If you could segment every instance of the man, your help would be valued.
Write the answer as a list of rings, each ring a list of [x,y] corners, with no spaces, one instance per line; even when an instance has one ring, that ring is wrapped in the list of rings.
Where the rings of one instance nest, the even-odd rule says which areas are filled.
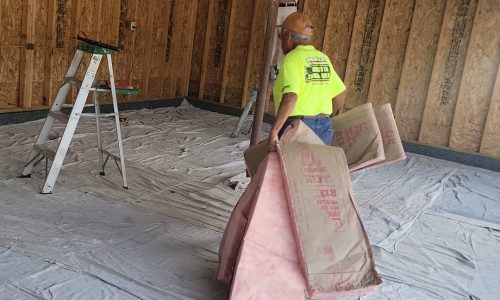
[[[268,140],[270,151],[276,151],[276,144],[287,126],[295,119],[300,119],[312,129],[327,145],[331,145],[333,132],[330,116],[338,114],[340,109],[344,105],[345,91],[346,87],[336,73],[328,57],[311,45],[311,39],[313,35],[313,26],[307,17],[298,11],[289,15],[284,21],[282,25],[278,27],[282,50],[285,55],[282,61],[277,79],[274,85],[273,90],[276,112],[276,117]]]

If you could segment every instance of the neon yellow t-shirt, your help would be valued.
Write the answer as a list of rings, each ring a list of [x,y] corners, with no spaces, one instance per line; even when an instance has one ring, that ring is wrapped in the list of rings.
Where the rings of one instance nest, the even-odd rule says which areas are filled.
[[[342,93],[346,88],[344,84],[335,71],[327,55],[317,50],[311,45],[300,45],[284,56],[277,79],[273,87],[273,92],[275,107],[275,112],[277,113],[283,94],[292,92],[297,94],[298,98],[294,109],[291,116],[314,116],[320,114],[331,114],[333,110],[332,105],[332,99]]]

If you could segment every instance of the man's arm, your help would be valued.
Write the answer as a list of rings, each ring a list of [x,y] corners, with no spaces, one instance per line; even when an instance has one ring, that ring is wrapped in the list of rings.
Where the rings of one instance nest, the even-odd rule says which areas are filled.
[[[276,144],[279,140],[278,135],[279,132],[282,127],[287,119],[293,111],[294,108],[297,101],[297,94],[293,93],[286,93],[282,95],[282,100],[279,107],[273,126],[272,126],[268,141],[270,151],[276,151]]]
[[[346,93],[347,95],[346,90],[339,95],[334,98],[332,104],[334,109],[333,112],[332,116],[335,116],[342,112],[343,112],[345,103]]]

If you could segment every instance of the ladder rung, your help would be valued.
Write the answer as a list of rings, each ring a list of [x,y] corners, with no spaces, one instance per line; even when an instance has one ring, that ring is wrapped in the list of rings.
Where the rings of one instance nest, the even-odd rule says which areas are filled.
[[[62,107],[65,108],[73,108],[74,106],[74,104],[62,104]],[[92,104],[85,104],[84,107],[93,107],[96,105]]]
[[[98,114],[92,113],[81,113],[80,116],[83,117],[96,117],[97,115]],[[117,115],[114,113],[110,113],[102,114],[103,113],[99,114],[100,117],[111,117]]]
[[[54,160],[55,155],[55,151],[52,150],[47,147],[48,146],[42,145],[34,145],[34,149],[38,152],[43,156],[51,160]]]
[[[69,116],[61,112],[55,111],[50,111],[49,114],[49,116],[54,117],[52,118],[56,119],[61,122],[66,124],[68,122],[69,118]]]
[[[75,77],[65,77],[64,79],[64,83],[65,82],[73,84],[80,85],[82,84],[82,80],[79,79]]]

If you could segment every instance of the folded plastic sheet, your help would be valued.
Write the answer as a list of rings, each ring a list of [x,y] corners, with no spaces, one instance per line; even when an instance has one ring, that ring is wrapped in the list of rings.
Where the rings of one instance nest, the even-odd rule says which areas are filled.
[[[406,158],[406,156],[397,127],[397,126],[390,103],[385,104],[380,106],[374,107],[374,111],[377,121],[382,138],[384,148],[385,160],[382,161],[375,164],[375,166],[391,162],[402,160]]]
[[[281,138],[281,142],[289,142],[293,141],[307,143],[315,144],[324,145],[323,141],[315,134],[313,130],[308,127],[305,123],[297,119],[289,125],[283,134]],[[267,140],[263,140],[258,144],[244,151],[244,157],[248,172],[249,172],[250,176],[254,176],[255,175],[260,164],[266,156],[269,150]]]
[[[347,294],[358,294],[375,290],[382,281],[375,269],[375,264],[370,245],[353,197],[353,192],[344,152],[341,148],[291,142],[283,145],[281,149],[282,166],[285,173],[285,182],[291,217],[300,260],[305,276],[308,294],[312,297],[335,296]]]
[[[366,103],[332,118],[334,131],[333,145],[344,149],[349,167],[349,171],[353,171],[385,160],[384,149],[383,142],[378,123],[371,103]]]

